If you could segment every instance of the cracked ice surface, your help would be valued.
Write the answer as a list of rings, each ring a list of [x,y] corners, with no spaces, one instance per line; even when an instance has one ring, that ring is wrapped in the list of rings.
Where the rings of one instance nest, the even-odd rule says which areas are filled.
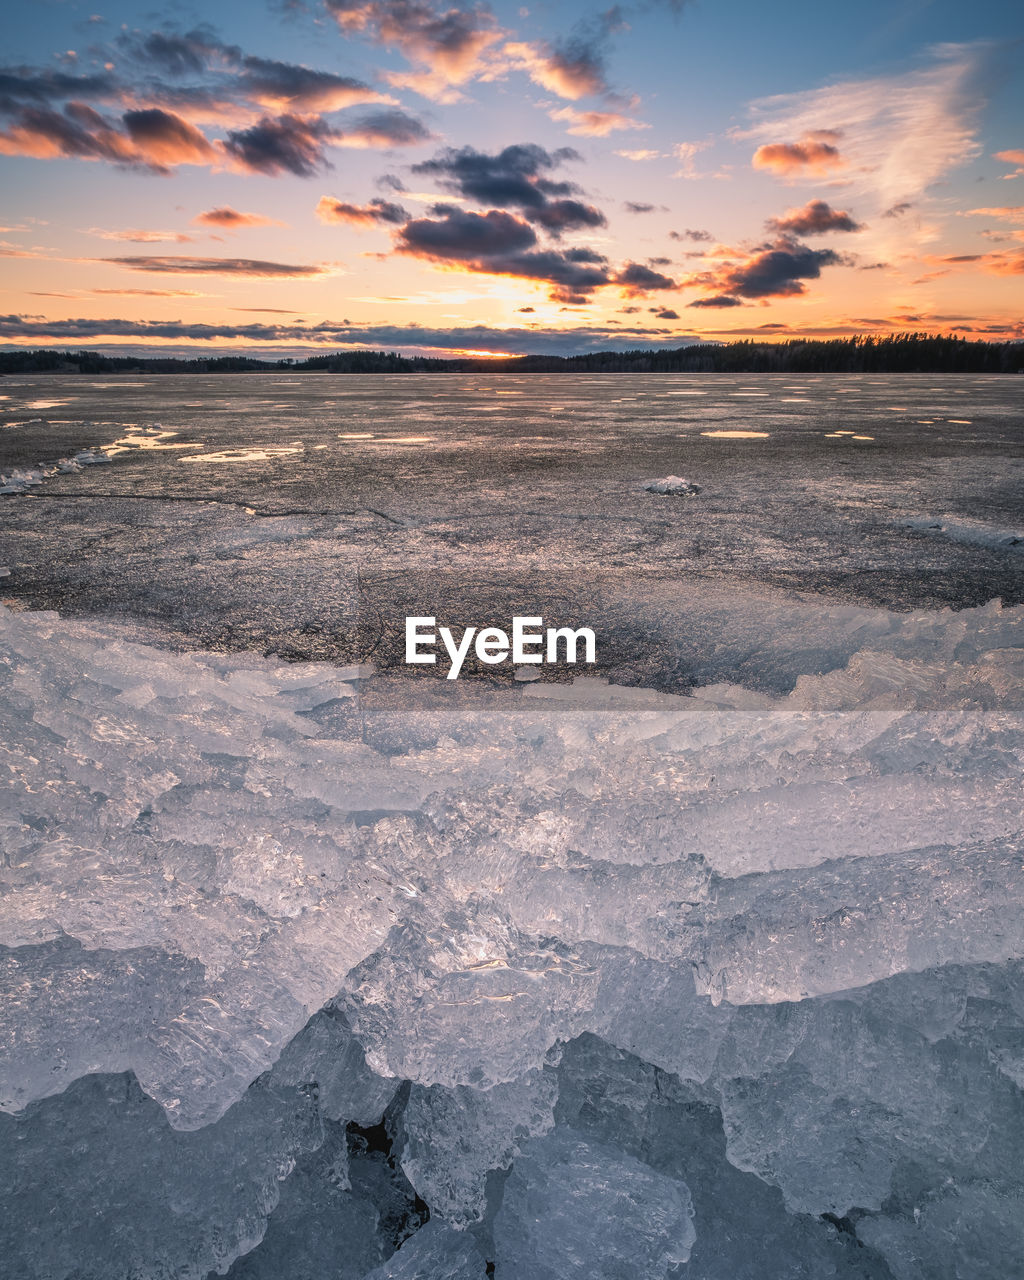
[[[26,1277],[313,1276],[481,1276],[491,1260],[499,1277],[801,1276],[1006,1277],[1024,1251],[1020,1157],[1024,1147],[1024,903],[1021,805],[1024,608],[865,617],[837,609],[836,668],[774,696],[719,682],[684,697],[586,680],[466,692],[352,668],[154,649],[111,626],[0,610],[4,890],[0,900],[3,1181],[19,1192],[0,1245]],[[363,1137],[384,1116],[387,1152]]]

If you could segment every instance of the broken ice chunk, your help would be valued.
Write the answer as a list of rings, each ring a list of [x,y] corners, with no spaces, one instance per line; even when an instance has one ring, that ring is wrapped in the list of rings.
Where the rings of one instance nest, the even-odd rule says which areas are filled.
[[[630,1156],[585,1138],[568,1128],[559,1128],[548,1136],[531,1141],[513,1167],[494,1226],[497,1280],[649,1280],[664,1280],[687,1261],[696,1238],[690,1194],[685,1182],[662,1175]]]
[[[518,1080],[483,1091],[460,1085],[451,1090],[437,1084],[428,1088],[413,1084],[402,1118],[404,1144],[401,1159],[403,1171],[434,1213],[460,1229],[484,1216],[486,1176],[491,1169],[507,1168],[525,1139],[548,1132],[554,1125],[553,1109],[558,1091],[553,1073],[533,1069]]]
[[[646,491],[663,495],[686,496],[694,496],[701,492],[701,487],[683,478],[673,475],[664,478],[651,480],[645,483],[644,487]]]
[[[470,1237],[459,1233],[435,1219],[429,1222],[406,1241],[389,1260],[365,1276],[363,1280],[482,1280],[486,1274],[486,1263]]]

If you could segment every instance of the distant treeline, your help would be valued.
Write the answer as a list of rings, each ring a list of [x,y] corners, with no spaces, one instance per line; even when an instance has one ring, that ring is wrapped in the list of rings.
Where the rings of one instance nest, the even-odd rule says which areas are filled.
[[[501,358],[450,358],[406,357],[391,351],[338,351],[301,360],[262,360],[239,355],[196,358],[113,356],[91,351],[23,350],[0,352],[0,374],[56,372],[90,374],[145,373],[220,373],[302,371],[337,373],[411,373],[493,371],[524,373],[616,372],[831,373],[891,372],[1024,373],[1024,343],[971,341],[961,337],[911,333],[879,337],[859,336],[824,341],[795,339],[772,343],[745,340],[726,344],[706,343],[659,350],[604,351],[566,357],[535,355]]]

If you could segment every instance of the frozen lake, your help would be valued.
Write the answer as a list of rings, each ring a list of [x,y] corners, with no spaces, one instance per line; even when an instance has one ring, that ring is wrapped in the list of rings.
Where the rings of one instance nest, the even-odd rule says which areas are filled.
[[[794,595],[898,609],[1024,600],[1024,560],[1009,539],[1024,528],[1024,386],[1019,378],[927,375],[856,376],[562,375],[267,376],[7,377],[0,406],[0,468],[23,471],[87,448],[103,449],[113,461],[44,480],[24,500],[3,500],[0,562],[13,570],[0,589],[34,607],[143,620],[167,630],[170,642],[350,661],[369,652],[386,664],[393,623],[408,613],[432,613],[455,624],[543,609],[546,616],[593,618],[606,636],[602,660],[615,678],[685,683],[694,655],[683,631],[697,628],[706,604],[742,592],[778,604]],[[701,486],[693,499],[647,493],[644,482],[674,474]]]

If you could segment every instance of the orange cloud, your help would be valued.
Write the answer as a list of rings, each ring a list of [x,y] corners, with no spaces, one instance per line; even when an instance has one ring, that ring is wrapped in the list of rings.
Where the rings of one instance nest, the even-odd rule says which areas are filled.
[[[1024,275],[1024,253],[1010,254],[1002,254],[996,253],[991,255],[986,255],[987,260],[983,264],[985,270],[993,274],[1003,276]]]
[[[516,69],[525,71],[534,82],[563,98],[575,101],[582,97],[600,94],[607,89],[600,65],[590,59],[578,56],[574,57],[560,51],[541,48],[524,42],[516,42],[504,45],[503,51]]]
[[[332,112],[354,105],[375,103],[395,105],[395,99],[358,80],[291,64],[248,56],[240,84],[248,99],[268,111],[283,112]]]
[[[125,112],[123,119],[128,134],[138,153],[149,165],[163,168],[180,164],[208,164],[216,155],[213,146],[197,128],[174,113],[158,108]]]
[[[400,205],[377,198],[364,205],[358,205],[342,201],[325,195],[321,197],[316,207],[317,218],[326,223],[344,224],[359,227],[370,227],[385,224],[398,225],[407,221],[409,216],[406,210]]]
[[[1012,251],[991,251],[980,254],[951,255],[945,256],[930,255],[925,258],[925,262],[950,268],[959,267],[981,270],[993,275],[1004,276],[1024,275],[1024,252]]]
[[[0,153],[45,158],[64,157],[107,161],[128,167],[143,168],[163,174],[177,164],[210,164],[218,154],[214,147],[199,130],[174,113],[156,107],[127,111],[120,118],[126,132],[121,132],[112,122],[84,103],[69,103],[61,113],[45,108],[26,108],[20,111],[14,124],[0,135]]]
[[[87,291],[91,294],[99,295],[180,298],[198,298],[211,296],[202,292],[191,290],[134,289],[130,288],[117,289],[111,288],[98,288]]]
[[[1012,207],[985,207],[968,210],[965,216],[985,216],[1014,221],[1024,221],[1024,205]]]
[[[240,229],[244,227],[273,226],[279,227],[286,225],[276,220],[256,213],[238,211],[229,206],[221,206],[200,213],[191,220],[194,224],[214,227],[228,231]]]
[[[66,157],[111,161],[124,164],[141,163],[142,158],[128,139],[91,108],[78,103],[70,104],[63,114],[44,108],[26,108],[20,112],[15,123],[0,134],[0,154],[28,156],[47,159]]]
[[[21,258],[44,259],[48,260],[48,255],[34,250],[28,250],[24,249],[19,246],[8,241],[0,241],[0,257],[11,258]]]
[[[568,132],[574,136],[604,137],[615,131],[647,129],[649,125],[618,111],[580,110],[568,106],[548,112],[552,121],[569,123]]]
[[[409,88],[440,101],[457,101],[461,96],[457,88],[484,71],[484,55],[504,34],[496,25],[490,11],[482,6],[450,9],[439,12],[421,0],[326,0],[328,10],[343,32],[364,34],[380,45],[399,49],[408,60],[423,69],[407,73],[391,73],[386,78],[394,86]]]
[[[148,243],[169,242],[184,243],[191,242],[192,237],[181,232],[133,229],[115,230],[107,230],[96,228],[91,228],[89,234],[108,240],[121,241],[136,243]]]
[[[1012,149],[995,153],[995,158],[1009,164],[1019,166],[1013,172],[1003,175],[1004,180],[1024,175],[1024,149]]]
[[[835,130],[819,130],[805,135],[795,143],[770,143],[758,147],[752,158],[753,167],[769,171],[781,176],[816,176],[826,174],[846,165],[836,143],[841,135]]]

